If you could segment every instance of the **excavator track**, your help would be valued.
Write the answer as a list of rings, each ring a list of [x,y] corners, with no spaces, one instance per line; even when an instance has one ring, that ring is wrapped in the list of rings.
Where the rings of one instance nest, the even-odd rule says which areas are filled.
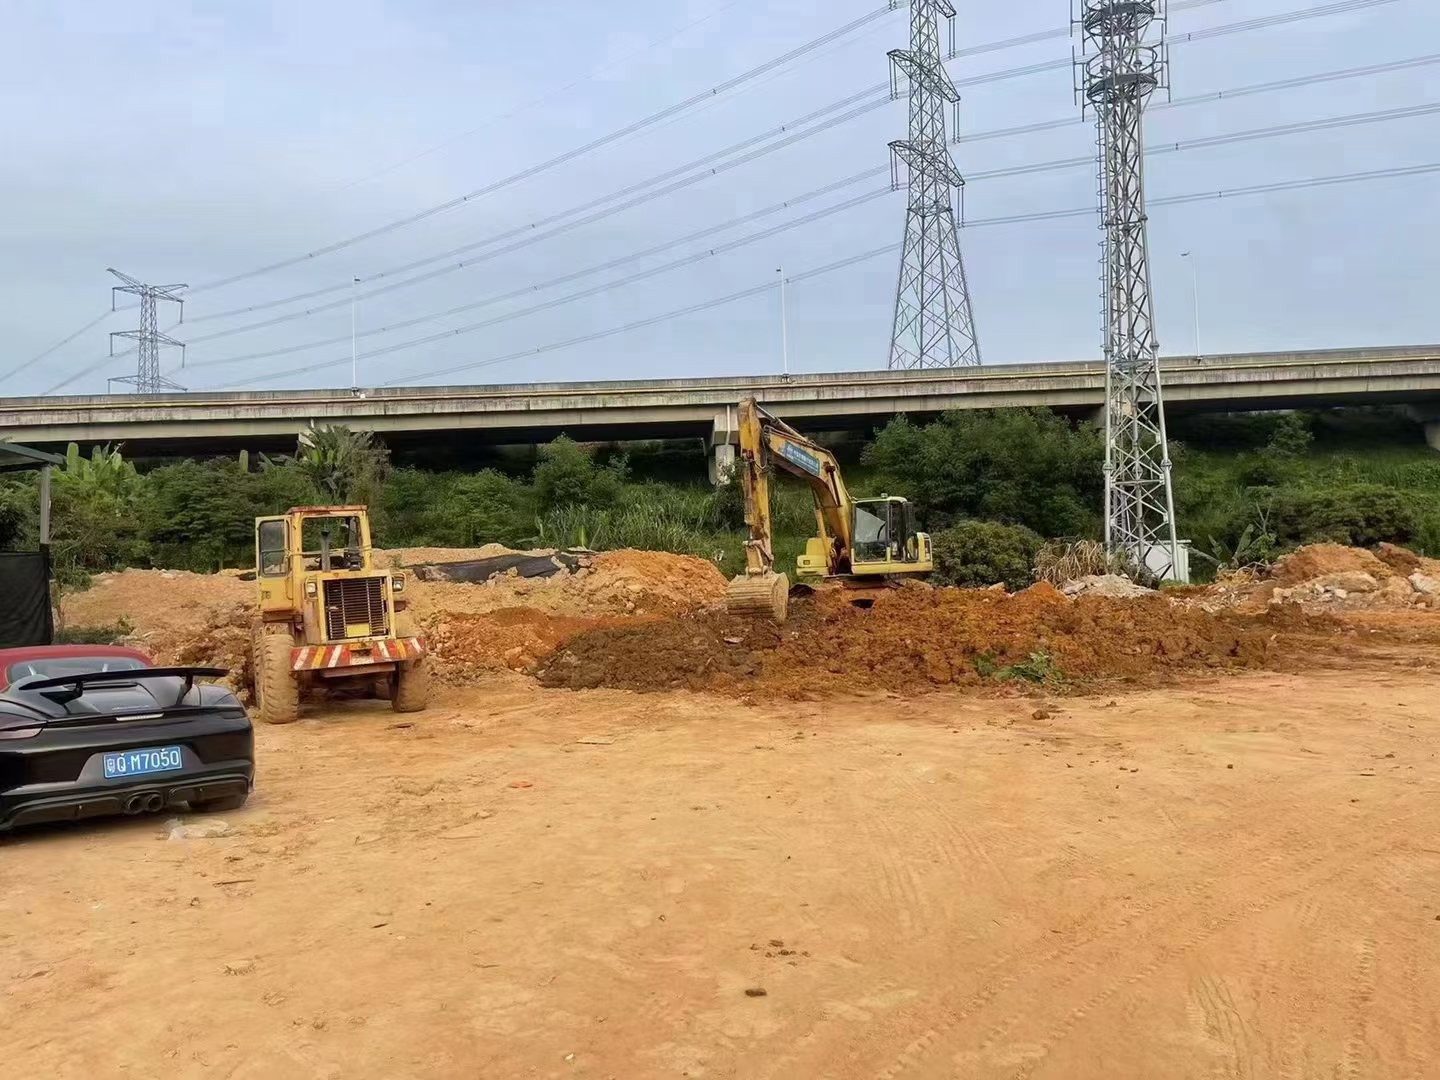
[[[726,610],[731,614],[770,618],[779,623],[783,623],[788,615],[789,583],[788,576],[782,572],[752,575],[743,574],[733,579],[727,588],[725,598]]]

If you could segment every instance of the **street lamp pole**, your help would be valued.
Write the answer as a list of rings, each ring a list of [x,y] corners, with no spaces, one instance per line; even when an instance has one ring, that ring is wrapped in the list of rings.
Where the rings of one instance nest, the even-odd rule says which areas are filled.
[[[784,272],[782,266],[776,269],[779,278],[781,326],[782,336],[782,373],[788,376],[788,321],[786,307],[786,292]]]
[[[1197,363],[1202,357],[1200,311],[1198,293],[1198,260],[1192,251],[1181,252],[1181,257],[1189,261],[1192,274],[1192,293],[1194,338]]]
[[[352,277],[352,283],[350,303],[351,343],[351,350],[352,390],[358,390],[358,375],[356,341],[356,287],[361,279],[357,277]]]

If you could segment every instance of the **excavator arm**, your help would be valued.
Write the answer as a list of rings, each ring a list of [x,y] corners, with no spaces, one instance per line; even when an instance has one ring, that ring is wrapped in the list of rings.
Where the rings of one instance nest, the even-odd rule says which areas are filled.
[[[745,505],[745,519],[751,535],[746,545],[747,575],[774,573],[773,538],[768,468],[774,465],[807,483],[814,497],[819,534],[830,557],[830,572],[835,573],[853,545],[853,504],[833,454],[760,407],[753,397],[741,401],[738,414],[739,462]]]
[[[853,504],[833,454],[761,408],[753,398],[745,398],[738,407],[739,454],[737,463],[744,500],[745,518],[750,534],[745,546],[746,572],[733,580],[727,592],[727,608],[735,613],[770,615],[782,622],[788,611],[789,576],[775,571],[769,468],[780,468],[807,483],[814,495],[819,536],[828,557],[830,573],[838,573],[848,560],[852,542]]]

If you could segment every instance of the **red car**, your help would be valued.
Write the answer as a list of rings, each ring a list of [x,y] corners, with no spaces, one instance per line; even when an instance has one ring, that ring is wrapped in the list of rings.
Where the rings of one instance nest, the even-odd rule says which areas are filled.
[[[71,645],[0,649],[0,835],[17,826],[114,814],[154,813],[184,805],[197,811],[234,810],[244,805],[253,784],[253,734],[248,714],[226,687],[199,681],[227,675],[223,669],[189,667],[157,668],[142,651],[118,646]]]
[[[50,677],[81,672],[124,670],[153,666],[153,660],[142,651],[129,647],[109,645],[50,645],[0,649],[0,694],[21,678],[36,676]]]

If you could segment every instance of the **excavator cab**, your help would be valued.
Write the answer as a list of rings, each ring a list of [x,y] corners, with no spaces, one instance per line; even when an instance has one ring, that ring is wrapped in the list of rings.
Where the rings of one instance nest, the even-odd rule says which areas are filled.
[[[884,495],[878,498],[854,500],[853,548],[851,574],[862,575],[926,572],[930,569],[931,557],[929,536],[915,530],[913,507],[903,498]]]

